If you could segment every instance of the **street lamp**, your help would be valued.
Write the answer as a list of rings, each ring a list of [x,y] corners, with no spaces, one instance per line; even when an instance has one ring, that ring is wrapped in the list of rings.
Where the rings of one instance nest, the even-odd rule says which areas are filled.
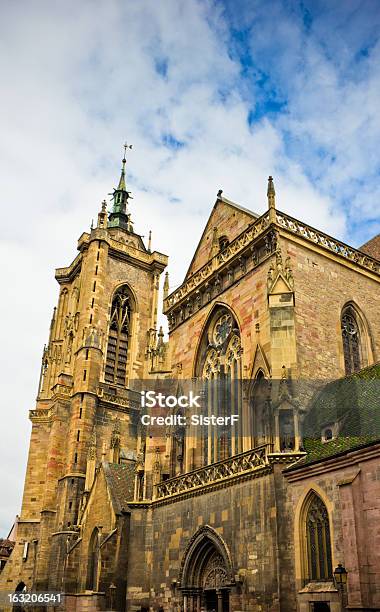
[[[334,576],[335,582],[337,586],[344,585],[347,583],[347,571],[344,566],[340,563],[337,566],[334,571]]]
[[[114,583],[110,583],[112,584],[109,586],[110,599],[110,603],[111,611],[115,608],[113,608],[114,604],[114,599],[117,587],[116,587]]]
[[[335,569],[333,574],[334,576],[334,581],[339,593],[341,599],[342,609],[345,610],[347,602],[346,597],[346,591],[345,589],[347,581],[347,571],[343,565],[339,563]]]

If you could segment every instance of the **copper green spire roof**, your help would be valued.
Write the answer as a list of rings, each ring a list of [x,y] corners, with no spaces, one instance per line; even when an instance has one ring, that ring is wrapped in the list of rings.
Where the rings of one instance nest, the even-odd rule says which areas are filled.
[[[133,231],[132,223],[130,217],[130,215],[127,210],[128,200],[131,196],[130,192],[126,188],[125,170],[126,162],[126,152],[127,148],[132,149],[132,145],[124,144],[124,155],[122,161],[122,168],[119,183],[117,188],[113,190],[113,208],[109,218],[109,227],[119,227],[129,231]]]
[[[126,160],[125,156],[122,160],[122,167],[121,174],[118,186],[117,190],[126,191],[125,176],[125,168]]]

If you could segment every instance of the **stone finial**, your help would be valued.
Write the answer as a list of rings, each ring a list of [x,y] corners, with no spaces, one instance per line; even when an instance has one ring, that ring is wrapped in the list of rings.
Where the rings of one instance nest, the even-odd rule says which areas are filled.
[[[97,228],[105,229],[107,226],[107,205],[106,200],[103,200],[101,205],[101,209],[99,213],[98,212]]]
[[[158,334],[157,348],[158,348],[162,347],[163,343],[164,334],[162,326],[160,326]]]
[[[166,300],[167,297],[169,292],[169,275],[167,271],[165,274],[165,276],[163,288],[163,300]]]
[[[274,186],[273,177],[269,175],[268,182],[267,194],[268,202],[269,216],[269,220],[271,223],[275,223],[276,221],[275,202],[275,190]]]

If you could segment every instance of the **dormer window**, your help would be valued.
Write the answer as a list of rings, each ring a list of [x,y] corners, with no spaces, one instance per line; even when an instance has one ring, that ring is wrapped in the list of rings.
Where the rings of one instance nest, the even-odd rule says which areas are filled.
[[[335,439],[337,437],[338,429],[338,424],[336,423],[337,424],[332,424],[325,427],[323,429],[321,433],[321,440],[324,444],[330,441]]]

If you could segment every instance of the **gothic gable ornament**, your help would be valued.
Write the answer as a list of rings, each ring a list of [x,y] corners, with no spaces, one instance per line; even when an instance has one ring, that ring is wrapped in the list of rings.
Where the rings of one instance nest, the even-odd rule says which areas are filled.
[[[291,264],[290,257],[287,257],[284,265],[282,255],[281,248],[278,243],[276,253],[276,259],[275,264],[272,262],[269,268],[267,276],[267,292],[270,306],[275,306],[294,305],[294,297],[293,293],[294,289],[294,282]]]

